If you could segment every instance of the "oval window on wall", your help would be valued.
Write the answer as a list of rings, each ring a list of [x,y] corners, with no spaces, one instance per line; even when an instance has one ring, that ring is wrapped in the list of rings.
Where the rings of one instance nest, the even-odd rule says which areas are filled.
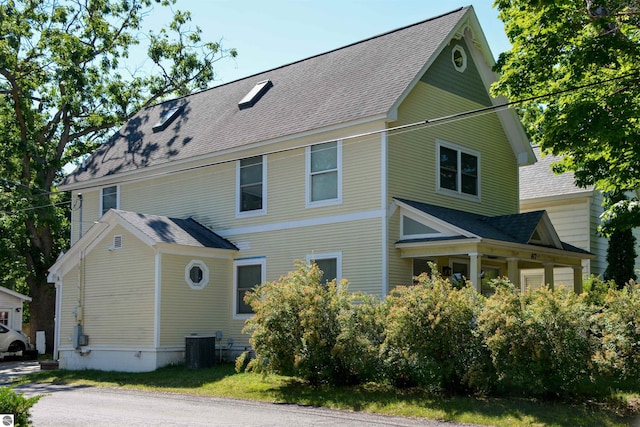
[[[193,260],[185,267],[185,280],[189,286],[193,289],[201,289],[205,287],[208,283],[209,279],[209,269],[203,261],[197,260]]]
[[[457,71],[461,72],[465,71],[467,64],[466,52],[464,50],[460,45],[455,45],[452,50],[452,60],[454,67]]]

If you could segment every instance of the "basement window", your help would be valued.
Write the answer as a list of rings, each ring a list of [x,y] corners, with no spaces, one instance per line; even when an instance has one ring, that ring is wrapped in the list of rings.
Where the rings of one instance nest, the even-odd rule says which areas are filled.
[[[165,129],[179,114],[182,110],[182,106],[176,106],[171,108],[165,112],[161,114],[159,121],[155,124],[154,124],[152,128],[154,132],[159,132]]]
[[[257,103],[260,99],[273,85],[273,84],[269,79],[258,82],[251,90],[238,104],[240,110],[246,109],[251,107]]]

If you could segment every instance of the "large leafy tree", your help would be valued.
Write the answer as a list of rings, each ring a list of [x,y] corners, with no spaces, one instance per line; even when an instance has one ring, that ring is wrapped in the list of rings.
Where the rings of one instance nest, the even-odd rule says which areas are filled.
[[[56,191],[55,185],[64,165],[94,149],[113,127],[121,124],[141,108],[165,98],[207,87],[214,77],[213,64],[222,58],[237,55],[234,49],[223,49],[220,43],[202,41],[200,29],[190,27],[190,13],[175,11],[168,27],[142,34],[143,19],[157,7],[171,7],[175,0],[3,0],[0,4],[0,234],[0,284],[12,288],[21,283],[33,298],[30,312],[32,330],[45,330],[52,344],[55,290],[47,281],[47,271],[63,248],[67,247],[69,197]],[[134,64],[129,58],[129,50],[142,40],[147,44],[148,59],[143,72],[131,72],[126,68],[140,65],[139,57]]]
[[[617,194],[636,191],[640,185],[640,4],[635,0],[496,0],[494,4],[498,9],[508,37],[512,44],[512,49],[500,55],[496,68],[502,75],[493,90],[514,100],[533,99],[522,105],[524,123],[533,139],[543,150],[563,157],[563,161],[554,167],[557,172],[574,171],[578,186],[593,185],[604,194]],[[601,229],[606,234],[640,225],[640,205],[637,196],[622,200],[607,199]]]

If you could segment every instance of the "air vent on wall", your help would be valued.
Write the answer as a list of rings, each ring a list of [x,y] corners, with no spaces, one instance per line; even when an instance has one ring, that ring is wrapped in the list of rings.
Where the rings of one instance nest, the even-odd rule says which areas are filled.
[[[114,235],[113,238],[113,243],[112,248],[115,249],[121,249],[122,247],[122,235]]]
[[[240,101],[238,105],[240,110],[246,109],[251,107],[257,103],[260,99],[273,85],[273,84],[269,79],[258,82],[244,98]]]

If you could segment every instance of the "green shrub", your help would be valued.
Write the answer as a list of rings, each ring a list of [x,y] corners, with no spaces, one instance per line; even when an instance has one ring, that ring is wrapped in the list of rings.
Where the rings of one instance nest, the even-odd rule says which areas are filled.
[[[622,290],[609,289],[604,298],[604,306],[594,314],[593,327],[593,334],[599,338],[599,346],[593,358],[595,365],[599,368],[600,374],[611,377],[615,380],[621,381],[630,380],[640,381],[640,285],[631,282]]]
[[[583,301],[584,297],[564,288],[553,291],[543,288],[520,294],[511,286],[498,286],[494,295],[487,300],[485,308],[479,318],[479,327],[491,355],[492,361],[497,373],[499,387],[505,391],[528,395],[569,395],[579,393],[579,386],[588,382],[591,375],[591,357],[593,345],[589,332],[592,309]]]
[[[583,287],[584,294],[586,292],[585,303],[596,306],[604,306],[606,297],[609,291],[617,289],[616,281],[610,280],[606,281],[597,276],[592,275],[592,276],[585,280]]]
[[[14,422],[15,426],[27,426],[32,425],[30,418],[31,417],[30,410],[38,401],[43,395],[39,395],[28,398],[21,393],[16,393],[11,387],[0,387],[0,413],[5,414],[14,414]]]
[[[413,286],[395,288],[386,301],[388,305],[387,334],[382,350],[385,362],[385,371],[388,378],[398,386],[409,386],[418,385],[434,391],[441,390],[453,391],[465,386],[475,389],[486,387],[486,378],[491,376],[487,370],[489,359],[476,328],[476,319],[482,308],[484,298],[469,286],[457,288],[434,272],[430,275],[425,273],[418,277],[418,283]]]
[[[251,305],[256,315],[247,321],[243,332],[251,333],[250,342],[256,354],[256,363],[252,364],[253,368],[281,374],[297,376],[306,380],[313,384],[326,383],[340,383],[345,380],[344,366],[334,355],[334,349],[340,330],[340,318],[342,311],[349,311],[350,301],[346,281],[339,286],[334,283],[321,284],[322,273],[315,264],[309,265],[298,262],[296,270],[283,277],[278,281],[264,283],[246,295],[246,302]]]
[[[344,382],[353,384],[380,380],[383,367],[380,356],[380,348],[385,339],[386,333],[386,304],[382,303],[379,298],[369,295],[352,295],[350,304],[347,309],[343,310],[339,317],[340,331],[333,352],[334,357],[341,365],[345,375]]]

